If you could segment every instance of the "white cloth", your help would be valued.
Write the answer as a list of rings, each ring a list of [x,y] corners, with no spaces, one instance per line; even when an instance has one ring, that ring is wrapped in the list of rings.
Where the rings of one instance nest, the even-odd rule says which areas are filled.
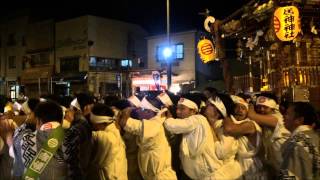
[[[180,147],[180,156],[183,168],[185,172],[190,178],[195,179],[219,179],[216,171],[221,167],[223,163],[218,158],[214,151],[215,146],[211,129],[209,124],[207,120],[204,116],[200,115],[193,115],[189,117],[184,119],[176,119],[170,118],[165,121],[165,125],[166,129],[172,133],[177,134],[183,134],[182,141]]]
[[[77,98],[75,98],[71,103],[70,105],[73,107],[74,107],[78,110],[81,111],[81,108],[79,103],[78,102]]]
[[[244,105],[247,109],[248,111],[249,108],[249,104],[242,98],[238,96],[232,95],[231,94],[231,98],[235,104],[240,104]]]
[[[154,112],[159,112],[160,110],[151,104],[146,98],[145,96],[141,102],[141,108],[151,110]]]
[[[113,123],[111,122],[115,121],[114,117],[106,116],[102,116],[96,115],[92,113],[90,113],[90,120],[93,124],[108,123]]]
[[[138,108],[141,106],[141,102],[134,94],[132,97],[131,95],[128,99],[129,102],[133,105]]]
[[[174,105],[173,104],[173,103],[167,93],[164,92],[160,94],[156,97],[167,107]]]
[[[139,147],[138,158],[138,162],[141,174],[145,180],[151,180],[158,179],[169,180],[173,180],[177,179],[176,174],[173,170],[171,164],[171,149],[166,137],[163,125],[165,118],[160,116],[162,111],[160,111],[157,116],[149,120],[136,120],[132,118],[129,118],[126,125],[124,129],[128,132],[138,136],[137,139],[137,143]]]
[[[180,98],[180,101],[179,99],[178,104],[184,105],[185,106],[191,109],[193,109],[197,111],[198,111],[198,107],[196,103],[188,99],[184,98]]]
[[[238,179],[241,175],[241,167],[238,161],[236,161],[236,157],[239,147],[239,143],[237,139],[232,136],[227,136],[224,134],[223,127],[223,120],[217,120],[214,124],[214,130],[219,140],[215,142],[215,151],[218,158],[223,161],[223,165],[229,167],[224,173],[224,179]],[[228,173],[228,172],[232,172],[233,173]]]
[[[13,106],[13,110],[16,111],[20,111],[22,107],[21,104],[20,105],[17,101],[15,102],[14,102]]]
[[[275,100],[269,98],[264,96],[260,96],[257,98],[256,105],[262,105],[268,107],[272,109],[279,110],[279,107]]]
[[[95,179],[97,178],[93,178],[98,176],[97,180],[98,179],[119,179],[124,180],[128,179],[127,174],[127,162],[125,149],[125,145],[123,141],[119,131],[114,122],[106,127],[104,131],[93,131],[92,136],[93,142],[96,148],[96,152],[93,156],[92,161],[92,165],[91,167],[93,171],[90,171],[88,177]]]
[[[285,160],[281,165],[281,178],[284,179],[288,177],[288,176],[298,180],[301,179],[319,179],[320,174],[319,173],[319,141],[320,143],[319,133],[315,131],[310,125],[301,125],[295,129],[292,133],[290,137],[284,144],[281,149],[283,157]]]
[[[227,117],[227,111],[225,106],[219,97],[215,97],[215,99],[211,98],[208,100],[209,102],[210,103],[216,107],[221,113],[223,116],[223,117]]]
[[[274,168],[274,170],[279,171],[280,167],[280,165],[282,162],[281,148],[285,141],[289,138],[291,133],[285,128],[282,115],[278,111],[275,113],[271,115],[275,117],[276,117],[278,121],[275,129],[265,128],[263,130],[262,140],[264,145],[265,151],[265,158],[266,162]]]
[[[242,136],[238,138],[238,143],[239,145],[237,155],[237,160],[239,161],[241,168],[243,177],[246,179],[253,179],[251,180],[258,179],[265,180],[267,179],[266,172],[264,172],[263,165],[261,160],[257,155],[258,152],[262,144],[261,137],[262,133],[262,129],[261,128],[256,122],[249,119],[248,118],[244,120],[238,121],[237,122],[233,116],[232,118],[233,122],[239,124],[249,122],[254,124],[256,130],[255,139],[255,144],[252,144],[249,140],[247,136]]]
[[[22,105],[21,110],[27,115],[31,113],[31,110],[28,105],[28,101],[25,101]]]

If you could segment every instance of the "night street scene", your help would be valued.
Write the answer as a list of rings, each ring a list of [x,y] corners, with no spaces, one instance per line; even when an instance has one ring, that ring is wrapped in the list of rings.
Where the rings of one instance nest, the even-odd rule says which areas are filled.
[[[29,7],[19,7],[20,1],[12,1],[13,5],[0,6],[0,180],[277,180],[320,180],[320,0],[207,0],[197,1],[169,0],[135,1],[131,0],[107,1],[100,5],[95,2],[77,2],[71,6],[56,2],[40,7],[34,6],[28,1]]]

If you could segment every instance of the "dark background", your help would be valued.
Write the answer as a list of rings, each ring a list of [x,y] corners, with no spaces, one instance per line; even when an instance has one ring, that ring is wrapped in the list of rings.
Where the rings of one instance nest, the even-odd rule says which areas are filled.
[[[45,0],[41,1],[35,1],[29,0],[27,1],[6,1],[6,5],[0,7],[0,15],[2,18],[7,17],[11,17],[24,14],[31,15],[33,21],[38,21],[53,18],[58,21],[75,17],[86,14],[104,17],[139,24],[148,31],[150,35],[165,33],[166,31],[166,0],[150,0],[146,1],[138,0],[129,0],[103,1],[90,1],[49,1]],[[199,15],[198,12],[203,12],[207,7],[210,11],[210,14],[216,18],[223,19],[239,8],[244,4],[248,2],[248,0],[170,0],[170,19],[171,31],[175,32],[193,29],[203,29],[204,16]],[[16,7],[24,5],[29,8]]]

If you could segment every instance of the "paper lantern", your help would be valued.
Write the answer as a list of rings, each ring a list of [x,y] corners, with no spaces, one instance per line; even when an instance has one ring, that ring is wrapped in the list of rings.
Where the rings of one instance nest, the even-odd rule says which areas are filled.
[[[197,46],[199,55],[202,61],[205,63],[212,61],[214,61],[216,57],[215,53],[215,49],[211,41],[207,39],[204,39],[199,41]]]
[[[274,13],[274,30],[279,40],[284,41],[290,41],[296,38],[296,37],[300,31],[300,25],[299,12],[296,6],[286,6],[284,7],[278,7]]]

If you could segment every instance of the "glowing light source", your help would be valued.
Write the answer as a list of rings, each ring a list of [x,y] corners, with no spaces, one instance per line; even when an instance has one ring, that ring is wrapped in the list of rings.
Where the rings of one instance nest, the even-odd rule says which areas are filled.
[[[293,6],[287,6],[283,7],[278,7],[274,13],[274,30],[279,40],[284,41],[290,41],[296,38],[296,37],[301,30],[300,27],[300,22],[299,11],[297,7]]]
[[[179,84],[172,84],[169,90],[171,92],[175,94],[176,94],[181,91],[181,88]]]
[[[173,53],[171,48],[169,47],[165,47],[163,51],[163,54],[166,59],[167,59],[171,57]]]

